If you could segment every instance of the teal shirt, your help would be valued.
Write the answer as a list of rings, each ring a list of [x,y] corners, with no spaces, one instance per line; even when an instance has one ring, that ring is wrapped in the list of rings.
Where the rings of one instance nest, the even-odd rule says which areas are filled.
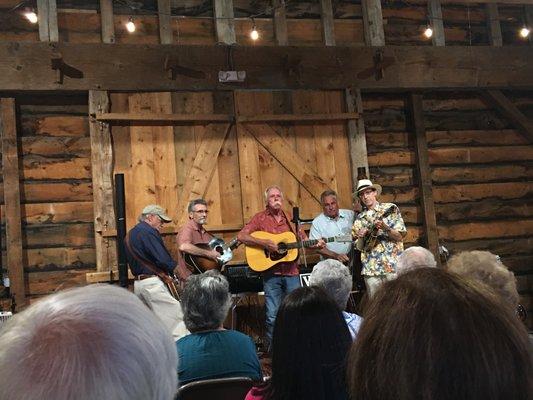
[[[219,331],[209,331],[191,334],[181,338],[176,343],[178,354],[178,377],[180,385],[194,381],[217,378],[230,377],[249,377],[258,381],[262,379],[261,367],[256,352],[255,345],[249,336],[233,330],[221,330]]]

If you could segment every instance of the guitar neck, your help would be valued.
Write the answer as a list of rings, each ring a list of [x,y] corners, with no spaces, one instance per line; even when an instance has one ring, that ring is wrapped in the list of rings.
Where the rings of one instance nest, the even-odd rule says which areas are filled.
[[[311,247],[317,244],[318,243],[318,239],[311,239],[309,240],[305,240],[298,242],[288,243],[286,244],[286,248],[290,249],[295,248],[304,248]],[[329,243],[335,241],[336,237],[331,237],[329,238],[325,238],[321,239],[326,243]]]

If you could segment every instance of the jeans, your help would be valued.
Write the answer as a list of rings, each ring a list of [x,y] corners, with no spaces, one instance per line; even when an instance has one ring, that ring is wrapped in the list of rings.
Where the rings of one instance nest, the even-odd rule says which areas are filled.
[[[265,274],[263,277],[264,291],[265,295],[266,317],[266,347],[269,349],[271,345],[273,329],[277,312],[279,307],[285,296],[300,286],[300,280],[298,275],[294,276],[285,276],[269,274]]]

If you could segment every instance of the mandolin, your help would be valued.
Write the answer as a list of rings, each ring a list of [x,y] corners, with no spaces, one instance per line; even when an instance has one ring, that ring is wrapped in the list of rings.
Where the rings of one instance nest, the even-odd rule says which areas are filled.
[[[219,269],[233,258],[233,254],[232,250],[236,248],[241,244],[236,237],[226,244],[222,239],[215,237],[208,243],[199,243],[194,245],[206,250],[215,250],[220,253],[220,257],[218,257],[217,261],[212,260],[212,259],[187,253],[183,253],[185,263],[195,270],[196,272],[201,273],[214,269]]]
[[[372,226],[363,238],[358,238],[356,242],[356,249],[362,252],[367,252],[372,250],[377,244],[380,238],[378,234],[379,228],[378,230],[373,222]],[[392,214],[397,211],[397,206],[393,204],[378,217],[374,219],[374,221],[381,220]]]
[[[290,231],[278,234],[274,234],[262,231],[251,232],[251,236],[260,239],[270,239],[278,245],[278,252],[271,252],[261,247],[251,246],[246,246],[246,260],[252,270],[259,272],[265,271],[277,264],[281,262],[287,262],[294,261],[298,256],[298,249],[314,246],[318,243],[318,240],[311,240],[297,241],[294,233]],[[333,242],[352,242],[352,235],[340,235],[335,237],[323,238],[325,243]]]

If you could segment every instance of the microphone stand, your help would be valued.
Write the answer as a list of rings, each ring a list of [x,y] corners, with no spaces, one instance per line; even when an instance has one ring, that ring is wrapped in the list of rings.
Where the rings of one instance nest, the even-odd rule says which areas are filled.
[[[293,222],[295,226],[297,238],[298,243],[302,243],[302,239],[301,239],[299,234],[300,230],[300,226],[302,222],[312,222],[312,220],[313,219],[309,220],[300,219],[299,212],[299,207],[293,207],[293,219],[290,221]],[[302,245],[298,247],[302,249],[301,254],[303,255],[304,265],[307,270],[307,266],[308,268],[306,256],[305,249]]]

